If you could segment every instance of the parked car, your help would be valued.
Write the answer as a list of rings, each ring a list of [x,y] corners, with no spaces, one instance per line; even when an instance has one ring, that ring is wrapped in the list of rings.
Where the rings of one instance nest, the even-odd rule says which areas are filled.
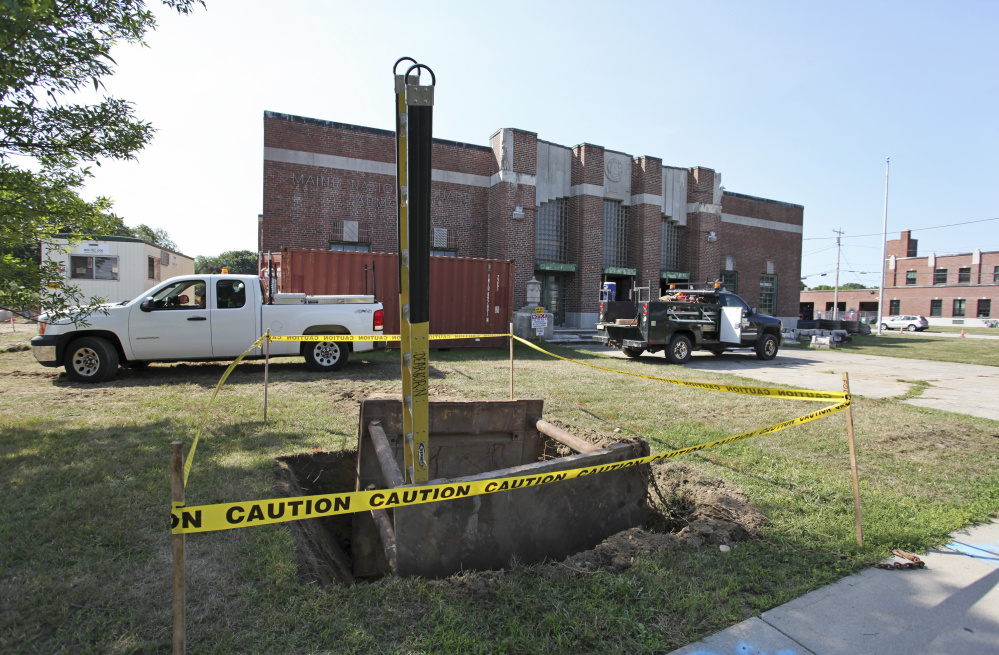
[[[913,331],[921,331],[927,329],[929,326],[928,320],[924,317],[920,315],[899,315],[885,318],[880,327],[885,330],[890,329],[895,329]]]

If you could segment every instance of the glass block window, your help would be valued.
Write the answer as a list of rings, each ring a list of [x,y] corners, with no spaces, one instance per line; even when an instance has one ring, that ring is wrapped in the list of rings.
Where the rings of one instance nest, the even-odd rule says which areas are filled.
[[[623,205],[621,201],[604,199],[603,204],[603,267],[627,267],[628,262],[627,251],[627,210]]]
[[[568,263],[567,235],[568,231],[568,201],[564,197],[540,204],[536,213],[535,230],[535,261],[543,263]]]
[[[71,256],[71,278],[78,279],[118,280],[118,257],[101,257]]]
[[[958,283],[970,283],[971,279],[971,268],[959,268]]]
[[[357,252],[371,252],[371,248],[370,244],[354,243],[353,244],[347,243],[331,243],[329,246],[329,250],[334,251]]]
[[[777,275],[761,275],[760,280],[760,301],[759,312],[765,314],[776,315]]]
[[[685,228],[667,216],[663,215],[661,230],[661,270],[670,271],[683,271],[683,264],[681,255],[683,234]]]
[[[934,279],[933,284],[947,284],[947,277],[948,269],[936,269],[934,273]]]
[[[942,317],[942,299],[935,299],[931,300],[930,309],[930,317]]]
[[[735,271],[724,270],[720,272],[720,278],[722,286],[724,289],[732,293],[738,293],[737,287],[738,273]]]
[[[917,272],[914,270],[909,270],[906,274],[906,285],[911,286],[916,285],[917,277]]]
[[[999,284],[999,266],[994,267],[993,283]]]
[[[979,299],[977,305],[977,318],[989,318],[991,309],[991,299]]]
[[[955,299],[953,302],[953,317],[964,317],[966,308],[966,301],[963,299]]]
[[[894,299],[890,300],[889,313],[890,316],[896,316],[900,314],[900,299]]]

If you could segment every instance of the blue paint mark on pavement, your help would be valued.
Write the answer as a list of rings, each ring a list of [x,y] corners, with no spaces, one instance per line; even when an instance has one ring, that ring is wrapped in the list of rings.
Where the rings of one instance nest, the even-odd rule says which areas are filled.
[[[985,544],[969,544],[958,541],[954,541],[946,545],[948,548],[978,560],[983,561],[995,567],[999,568],[999,540],[995,545]]]
[[[745,642],[739,642],[731,655],[768,655],[768,653],[759,651],[753,646]],[[725,654],[712,650],[698,650],[690,655],[725,655]],[[773,654],[776,655],[797,655],[795,651],[791,649],[784,649]]]

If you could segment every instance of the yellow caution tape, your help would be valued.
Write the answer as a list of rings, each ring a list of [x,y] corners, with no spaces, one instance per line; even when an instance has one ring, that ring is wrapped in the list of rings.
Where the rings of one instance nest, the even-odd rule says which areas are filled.
[[[535,475],[430,485],[410,486],[388,489],[226,503],[187,507],[180,503],[173,503],[171,514],[172,533],[177,534],[214,531],[255,526],[372,510],[401,507],[474,496],[548,484],[655,462],[778,431],[842,411],[850,405],[849,400],[805,415],[753,431],[689,447],[614,463]]]
[[[545,350],[535,344],[514,335],[512,338],[538,351],[559,359],[572,363],[600,370],[694,388],[748,395],[798,400],[822,401],[829,400],[849,401],[849,394],[842,392],[833,392],[798,389],[786,389],[705,383],[679,380],[638,374],[599,366],[560,356]]]
[[[400,335],[362,335],[334,334],[326,335],[311,334],[307,335],[295,335],[271,336],[270,341],[326,342],[378,342],[397,341],[401,339]],[[511,335],[503,334],[489,333],[491,334],[451,334],[429,335],[429,340],[438,340],[495,338],[496,337],[505,338]]]
[[[211,397],[197,430],[185,463],[183,480],[185,487],[189,476],[193,461],[194,454],[198,444],[200,435],[207,420],[211,408],[222,386],[237,364],[241,362],[246,355],[256,348],[261,346],[267,335],[262,336],[242,354],[229,365],[221,377]]]

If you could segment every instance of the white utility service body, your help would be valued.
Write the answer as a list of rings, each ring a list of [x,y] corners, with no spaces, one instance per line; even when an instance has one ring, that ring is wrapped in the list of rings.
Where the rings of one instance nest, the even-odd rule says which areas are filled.
[[[77,381],[98,382],[113,378],[119,363],[133,366],[155,361],[194,361],[232,359],[245,352],[268,328],[272,336],[313,334],[374,335],[383,332],[384,308],[371,295],[309,296],[302,294],[276,294],[272,304],[264,304],[262,281],[254,275],[183,275],[164,282],[130,301],[107,306],[87,317],[84,324],[74,325],[71,319],[50,322],[39,316],[40,334],[31,341],[35,358],[45,366],[65,366],[68,374]],[[270,356],[304,355],[310,368],[317,371],[336,371],[345,366],[349,353],[372,350],[373,342],[314,342],[276,341],[270,343]],[[251,358],[264,356],[259,346],[246,355]]]

